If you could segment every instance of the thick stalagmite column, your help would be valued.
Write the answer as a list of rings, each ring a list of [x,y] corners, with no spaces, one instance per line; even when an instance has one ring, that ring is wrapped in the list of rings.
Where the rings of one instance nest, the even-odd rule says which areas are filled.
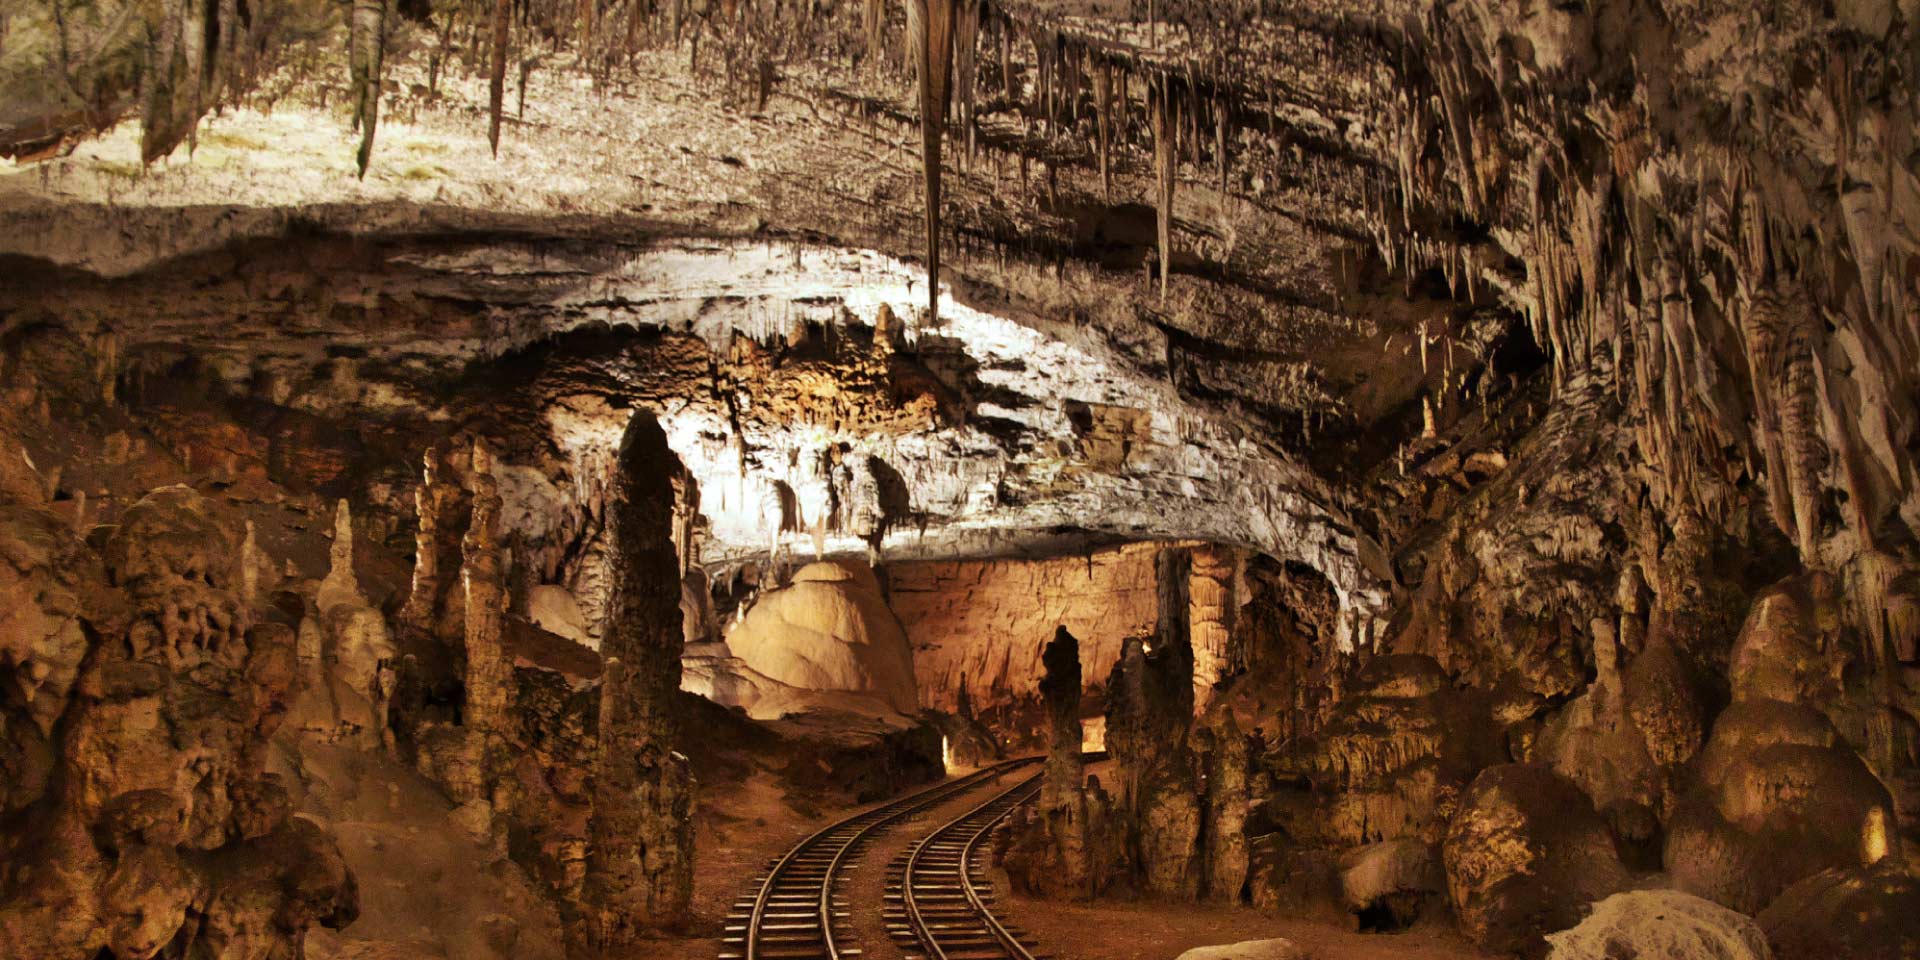
[[[1079,714],[1082,694],[1082,676],[1078,640],[1062,625],[1043,652],[1044,675],[1039,689],[1048,713],[1048,754],[1042,785],[1040,808],[1048,840],[1058,862],[1049,888],[1058,895],[1081,897],[1090,895],[1088,818],[1083,792],[1084,770],[1082,752],[1083,731]]]
[[[1159,613],[1151,645],[1129,638],[1109,685],[1107,740],[1120,776],[1123,808],[1127,811],[1132,856],[1142,888],[1151,895],[1178,900],[1196,899],[1201,883],[1199,848],[1202,815],[1198,779],[1187,738],[1193,717],[1193,651],[1189,634],[1190,556],[1185,549],[1164,548],[1156,560]]]
[[[1205,894],[1209,899],[1232,903],[1239,901],[1249,868],[1249,850],[1245,836],[1245,825],[1250,804],[1249,767],[1249,745],[1230,711],[1221,711],[1218,719],[1209,732],[1211,746],[1207,754],[1207,780],[1204,825],[1206,861]]]
[[[675,501],[671,478],[680,469],[657,422],[647,412],[636,413],[621,447],[611,507],[610,594],[602,633],[603,675],[583,916],[587,941],[602,953],[631,944],[641,929],[684,927],[692,889],[692,782],[685,758],[673,752],[676,729],[673,707],[679,685],[682,642],[679,567],[672,535]]]
[[[1066,797],[1077,796],[1083,780],[1083,763],[1081,751],[1083,735],[1079,714],[1082,691],[1082,677],[1078,640],[1062,625],[1041,654],[1045,673],[1038,690],[1048,712],[1048,755],[1042,787],[1041,806],[1049,810]]]
[[[505,587],[501,569],[498,530],[502,502],[492,470],[491,455],[482,441],[475,440],[471,476],[472,513],[462,545],[465,598],[466,683],[464,725],[476,735],[484,738],[490,754],[506,731],[512,674],[503,646]],[[482,761],[489,783],[494,778],[490,755]]]
[[[448,482],[435,449],[425,452],[422,482],[415,493],[417,516],[415,563],[409,596],[397,615],[400,627],[422,637],[447,638],[448,625],[443,621],[456,619],[444,616],[443,559],[450,562],[457,559],[454,537],[466,520],[467,494],[457,483]]]

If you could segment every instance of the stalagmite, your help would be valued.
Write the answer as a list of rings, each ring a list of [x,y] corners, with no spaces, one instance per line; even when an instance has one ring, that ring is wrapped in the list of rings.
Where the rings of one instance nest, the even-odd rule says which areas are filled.
[[[1041,805],[1043,809],[1055,809],[1078,795],[1083,776],[1082,744],[1083,734],[1079,713],[1082,689],[1079,641],[1061,625],[1043,651],[1042,660],[1045,672],[1039,687],[1040,695],[1048,710],[1048,757],[1042,786]]]
[[[611,513],[611,593],[601,637],[604,657],[583,917],[587,942],[602,952],[631,947],[643,929],[682,928],[690,920],[693,856],[692,810],[694,785],[685,758],[676,752],[675,700],[680,685],[682,633],[680,609],[681,578],[671,533],[675,506],[671,477],[681,469],[651,413],[636,412],[621,444]]]
[[[1249,777],[1249,744],[1230,711],[1223,711],[1214,725],[1205,733],[1210,746],[1206,753],[1207,782],[1202,833],[1206,843],[1206,871],[1204,893],[1210,900],[1239,903],[1247,876],[1249,856],[1245,827],[1251,796]]]
[[[454,537],[465,518],[466,491],[458,484],[445,481],[438,456],[430,449],[425,453],[420,485],[415,490],[416,519],[415,558],[408,596],[396,618],[401,627],[421,637],[441,636],[445,627],[441,615],[448,586],[442,582],[443,560],[458,560],[458,547]]]
[[[484,441],[476,439],[472,449],[471,491],[472,516],[462,544],[466,655],[464,723],[477,743],[484,783],[489,789],[500,772],[506,734],[511,723],[512,666],[504,649],[505,584],[501,568],[498,529],[502,505],[490,455]]]

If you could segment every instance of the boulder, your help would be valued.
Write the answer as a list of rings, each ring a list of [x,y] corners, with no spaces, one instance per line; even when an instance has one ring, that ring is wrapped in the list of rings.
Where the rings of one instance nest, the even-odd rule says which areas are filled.
[[[532,623],[549,632],[594,649],[598,649],[598,639],[589,628],[586,617],[574,595],[566,587],[554,584],[540,584],[529,590],[527,601],[527,617]]]
[[[1641,890],[1616,894],[1594,905],[1593,912],[1576,927],[1546,936],[1551,948],[1548,960],[1619,960],[1623,958],[1657,958],[1661,960],[1770,960],[1772,955],[1759,926],[1750,917],[1689,894],[1672,890]]]
[[[1355,917],[1345,904],[1339,858],[1330,850],[1294,848],[1283,835],[1271,834],[1253,838],[1249,844],[1250,863],[1248,885],[1250,903],[1257,909],[1287,917],[1312,920],[1348,929],[1356,927]]]
[[[1361,918],[1362,926],[1374,929],[1401,929],[1412,924],[1428,901],[1444,892],[1445,882],[1439,859],[1427,844],[1411,837],[1367,845],[1350,851],[1340,858],[1342,889],[1347,907]]]
[[[1443,851],[1448,890],[1464,934],[1477,945],[1492,950],[1539,955],[1545,951],[1544,934],[1574,926],[1586,904],[1622,890],[1629,881],[1609,830],[1587,796],[1566,779],[1541,766],[1509,764],[1489,768],[1472,781],[1448,829]]]
[[[1756,918],[1779,960],[1913,960],[1920,957],[1920,886],[1920,875],[1914,866],[1884,860],[1872,867],[1828,870],[1802,880],[1787,889]]]
[[[725,641],[734,658],[779,688],[760,691],[755,703],[742,703],[754,717],[772,719],[785,713],[804,711],[817,699],[809,694],[840,694],[826,698],[835,708],[862,713],[852,701],[865,698],[900,714],[917,713],[918,701],[910,649],[902,626],[883,600],[873,571],[857,561],[812,563],[796,572],[790,586],[767,592],[729,632]]]
[[[1757,912],[1793,883],[1824,870],[1871,865],[1889,853],[1893,806],[1887,790],[1854,752],[1842,745],[1823,716],[1810,708],[1769,700],[1749,700],[1731,706],[1718,721],[1699,762],[1701,785],[1683,801],[1671,824],[1662,859],[1676,887],[1744,912]]]
[[[1288,939],[1271,939],[1246,941],[1231,944],[1193,948],[1180,954],[1176,960],[1307,960],[1308,954]]]

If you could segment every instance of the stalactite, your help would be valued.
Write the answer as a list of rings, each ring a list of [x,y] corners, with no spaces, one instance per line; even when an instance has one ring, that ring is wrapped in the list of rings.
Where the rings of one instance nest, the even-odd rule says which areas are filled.
[[[1097,134],[1097,149],[1103,201],[1111,202],[1111,153],[1113,130],[1113,79],[1111,66],[1103,60],[1096,66],[1094,76],[1094,88]]]
[[[1811,306],[1798,299],[1788,304],[1774,372],[1776,393],[1780,400],[1779,415],[1795,518],[1795,538],[1804,565],[1818,567],[1818,526],[1821,500],[1819,478],[1826,452],[1817,431],[1816,384],[1813,355],[1818,318],[1813,315]]]
[[[979,35],[981,24],[981,0],[957,0],[958,5],[954,27],[953,52],[953,81],[959,104],[959,118],[965,138],[965,156],[970,161],[975,149],[976,123],[976,93]]]
[[[142,76],[142,161],[149,163],[172,152],[191,133],[200,116],[197,105],[202,83],[199,70],[204,66],[203,45],[197,38],[205,38],[204,4],[193,0],[171,0],[159,6],[158,23],[148,22],[147,61]]]
[[[943,131],[951,99],[955,38],[956,0],[908,0],[908,46],[917,66],[926,228],[925,244],[928,267],[929,321],[938,324],[941,180],[942,176],[941,151]]]
[[[1159,252],[1160,298],[1164,301],[1168,290],[1171,262],[1171,236],[1176,159],[1174,137],[1178,118],[1170,116],[1173,102],[1165,80],[1161,79],[1149,88],[1150,110],[1153,134],[1156,185],[1157,233]]]
[[[884,52],[884,39],[886,16],[885,0],[866,0],[863,10],[863,30],[866,46],[866,55],[874,70],[878,71]]]
[[[505,74],[507,62],[510,21],[510,0],[495,0],[492,22],[491,59],[489,78],[489,126],[488,135],[491,153],[497,158],[505,90]]]
[[[353,103],[353,127],[361,133],[361,139],[356,158],[359,177],[364,178],[369,163],[377,126],[382,80],[387,0],[353,0],[350,22],[350,58],[351,96]]]

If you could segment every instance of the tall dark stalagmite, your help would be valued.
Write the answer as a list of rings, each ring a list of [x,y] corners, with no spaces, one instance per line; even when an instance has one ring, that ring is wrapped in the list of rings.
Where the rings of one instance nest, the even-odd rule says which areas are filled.
[[[1053,809],[1067,797],[1076,795],[1082,781],[1084,765],[1081,751],[1083,734],[1079,713],[1082,691],[1082,677],[1078,641],[1063,625],[1044,649],[1042,657],[1045,673],[1038,689],[1048,712],[1048,755],[1042,787],[1042,809]]]
[[[636,413],[621,446],[610,513],[612,528],[610,591],[601,649],[604,661],[583,916],[587,941],[601,952],[630,945],[644,928],[683,928],[689,919],[693,857],[692,820],[693,784],[685,758],[675,754],[676,725],[673,710],[681,674],[680,576],[671,532],[675,503],[671,478],[681,468],[652,414]]]

